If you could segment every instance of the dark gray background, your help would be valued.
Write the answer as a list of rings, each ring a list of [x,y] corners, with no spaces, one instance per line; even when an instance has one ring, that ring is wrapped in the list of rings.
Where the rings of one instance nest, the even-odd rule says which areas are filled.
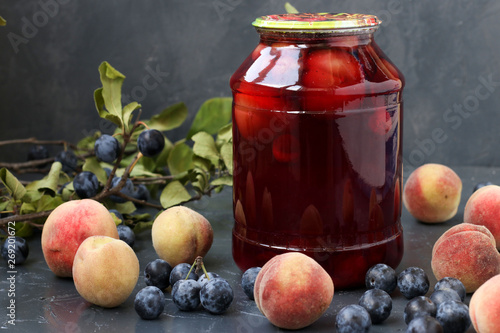
[[[189,107],[189,118],[185,126],[166,134],[174,140],[185,136],[193,116],[203,101],[214,96],[230,96],[229,78],[258,42],[258,36],[251,24],[254,18],[261,15],[284,12],[284,1],[203,0],[189,1],[176,0],[152,1],[113,0],[101,1],[53,0],[4,1],[0,6],[0,13],[9,23],[0,29],[0,140],[33,136],[42,139],[64,139],[74,142],[95,130],[110,132],[110,127],[101,122],[94,107],[93,92],[100,84],[97,68],[105,59],[127,76],[122,91],[142,104],[145,118],[176,102],[184,101]],[[405,172],[425,162],[436,162],[451,165],[500,165],[500,150],[496,149],[500,116],[497,107],[500,103],[500,45],[498,41],[500,1],[443,0],[439,1],[395,0],[301,1],[291,1],[302,12],[360,12],[378,15],[384,22],[376,35],[376,41],[406,76],[404,138]],[[25,147],[1,149],[2,159],[25,158]],[[150,71],[159,73],[155,81]],[[485,85],[487,80],[499,83]]]

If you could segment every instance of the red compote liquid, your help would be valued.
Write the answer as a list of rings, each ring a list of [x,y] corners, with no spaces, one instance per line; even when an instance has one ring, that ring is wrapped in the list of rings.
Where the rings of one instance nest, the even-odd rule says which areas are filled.
[[[235,222],[233,230],[233,258],[242,270],[263,265],[276,254],[292,251],[302,252],[317,260],[333,278],[336,288],[348,288],[363,285],[366,271],[375,264],[384,263],[396,268],[403,256],[403,239],[401,223],[402,149],[402,91],[405,79],[374,42],[373,33],[380,22],[357,19],[374,16],[358,16],[314,14],[265,16],[260,20],[278,20],[306,22],[327,18],[334,22],[356,18],[353,29],[303,30],[293,24],[291,28],[260,27],[254,21],[261,38],[257,47],[233,75],[230,82],[233,93],[233,141],[234,163],[233,204]]]

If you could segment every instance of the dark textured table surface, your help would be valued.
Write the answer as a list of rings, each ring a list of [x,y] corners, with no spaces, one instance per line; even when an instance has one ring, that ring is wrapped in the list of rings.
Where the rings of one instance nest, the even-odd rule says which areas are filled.
[[[170,293],[166,293],[167,302],[164,312],[157,320],[149,321],[142,320],[135,312],[133,302],[135,293],[145,286],[143,270],[148,262],[157,258],[151,242],[151,232],[147,230],[138,235],[134,249],[140,261],[141,273],[135,290],[125,303],[113,309],[105,309],[89,304],[79,296],[71,279],[58,278],[48,269],[42,254],[39,234],[29,238],[30,254],[25,264],[16,268],[15,279],[15,326],[8,324],[7,310],[10,284],[7,279],[7,269],[3,260],[0,274],[1,324],[1,329],[20,332],[174,332],[224,332],[259,333],[284,331],[272,325],[259,311],[254,302],[246,297],[240,286],[241,272],[233,262],[231,252],[231,237],[232,221],[231,189],[226,189],[222,193],[189,205],[201,213],[211,222],[214,229],[214,244],[205,259],[206,269],[217,273],[228,280],[233,287],[235,298],[229,310],[224,315],[212,315],[202,310],[194,312],[182,312],[172,303]],[[405,253],[397,272],[411,266],[421,267],[428,273],[431,285],[428,295],[432,292],[436,280],[432,274],[430,262],[432,245],[445,230],[462,221],[464,206],[476,182],[489,181],[499,184],[500,168],[452,167],[463,180],[463,189],[461,203],[458,213],[452,220],[441,224],[431,225],[419,223],[404,209],[402,217],[405,241]],[[331,306],[318,321],[301,331],[306,332],[335,332],[335,315],[343,306],[357,302],[364,291],[364,288],[346,291],[336,290]],[[372,326],[371,332],[405,332],[406,328],[403,318],[403,311],[407,301],[397,290],[391,295],[393,299],[393,309],[389,318],[382,324]],[[472,326],[468,332],[474,332]],[[466,303],[471,299],[469,294]]]

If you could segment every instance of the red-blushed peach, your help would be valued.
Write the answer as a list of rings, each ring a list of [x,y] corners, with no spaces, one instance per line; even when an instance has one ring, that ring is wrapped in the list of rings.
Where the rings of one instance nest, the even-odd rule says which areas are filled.
[[[500,249],[500,186],[494,185],[490,185],[483,187],[473,193],[467,201],[464,211],[464,222],[485,226],[494,236],[498,249]]]
[[[330,276],[315,260],[301,253],[295,252],[290,252],[273,257],[263,266],[256,279],[254,287],[254,296],[257,307],[268,319],[275,326],[286,329],[299,329],[310,325],[322,316],[331,303],[334,293],[334,285]]]
[[[472,296],[469,305],[469,312],[472,323],[475,329],[479,333],[498,333],[500,326],[500,275],[496,275],[488,280],[480,287],[476,291]]]
[[[133,249],[124,241],[106,236],[90,236],[82,242],[76,253],[72,270],[74,283],[78,292],[83,298],[89,302],[102,307],[109,308],[115,307],[123,303],[130,296],[136,285],[139,275],[139,261]]]
[[[497,251],[495,242],[488,230],[484,227],[463,223],[451,228],[438,239],[433,247],[431,265],[434,274],[437,280],[447,277],[451,277],[459,279],[464,285],[468,293],[474,292],[478,288],[486,281],[492,277],[500,273],[500,253]]]
[[[489,238],[489,240],[493,246],[496,246],[496,241],[491,233],[486,227],[468,223],[460,223],[450,228],[444,232],[436,242],[433,247],[432,252],[432,256],[435,250],[439,245],[441,241],[454,234],[466,231],[471,231],[478,232],[482,233]]]
[[[181,206],[176,206],[168,209],[159,214],[154,221],[151,232],[153,247],[160,258],[166,261],[173,267],[180,263],[193,263],[196,257],[200,256],[204,257],[208,253],[213,241],[213,230],[208,220],[200,214],[187,207]]]
[[[112,216],[106,208],[100,203],[91,199],[84,199],[82,200],[74,200],[63,203],[53,210],[44,224],[41,237],[41,244],[44,257],[48,266],[54,274],[60,277],[71,277],[74,258],[79,246],[87,237],[95,235],[102,235],[112,237],[117,239],[119,238],[115,222]]]
[[[417,219],[423,222],[430,223],[437,223],[447,221],[456,215],[460,201],[462,189],[462,183],[460,178],[453,170],[446,166],[439,164],[429,163],[421,166],[413,171],[410,175],[403,189],[403,202],[407,210]]]

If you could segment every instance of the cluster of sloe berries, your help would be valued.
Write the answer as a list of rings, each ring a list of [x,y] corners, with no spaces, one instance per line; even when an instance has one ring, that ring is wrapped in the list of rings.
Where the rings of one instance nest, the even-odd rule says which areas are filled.
[[[221,277],[216,273],[210,272],[197,275],[190,264],[184,263],[179,264],[173,267],[167,262],[161,259],[157,259],[147,264],[144,271],[144,279],[147,286],[139,291],[136,295],[134,303],[135,310],[142,319],[155,319],[159,317],[163,311],[165,306],[165,296],[163,291],[171,286],[171,294],[173,302],[180,311],[194,311],[202,308],[213,314],[221,314],[227,311],[232,302],[234,297],[232,288],[226,279]]]
[[[407,333],[437,333],[441,332],[452,333],[465,333],[471,324],[467,305],[463,303],[466,293],[464,285],[457,279],[449,277],[444,278],[437,282],[432,293],[429,297],[425,296],[429,290],[429,280],[424,270],[418,267],[409,267],[398,274],[390,267],[384,264],[377,264],[368,270],[365,277],[365,283],[368,290],[360,298],[358,304],[351,304],[341,309],[336,318],[336,327],[338,332],[368,332],[372,324],[380,324],[390,316],[392,309],[392,299],[390,295],[398,288],[402,295],[409,300],[404,310],[404,319],[407,326]]]
[[[140,133],[137,142],[137,147],[143,156],[152,157],[160,153],[163,149],[165,144],[165,140],[163,135],[160,131],[152,129],[147,129]],[[114,163],[119,156],[121,151],[121,146],[119,142],[115,137],[105,134],[103,134],[95,141],[94,150],[96,157],[101,161],[107,163]],[[99,193],[100,185],[98,180],[95,174],[89,171],[82,171],[76,175],[73,181],[73,186],[76,193],[81,199],[94,197]],[[126,179],[124,187],[120,191],[120,193],[139,200],[147,201],[149,198],[149,192],[144,185],[135,186],[130,179]],[[117,195],[113,195],[109,198],[116,203],[123,203],[127,201],[123,198]],[[112,179],[111,188],[117,187],[122,179],[116,176]],[[76,155],[73,169],[76,169]],[[63,163],[62,158],[63,168],[69,163]],[[67,155],[69,152],[65,152]]]

